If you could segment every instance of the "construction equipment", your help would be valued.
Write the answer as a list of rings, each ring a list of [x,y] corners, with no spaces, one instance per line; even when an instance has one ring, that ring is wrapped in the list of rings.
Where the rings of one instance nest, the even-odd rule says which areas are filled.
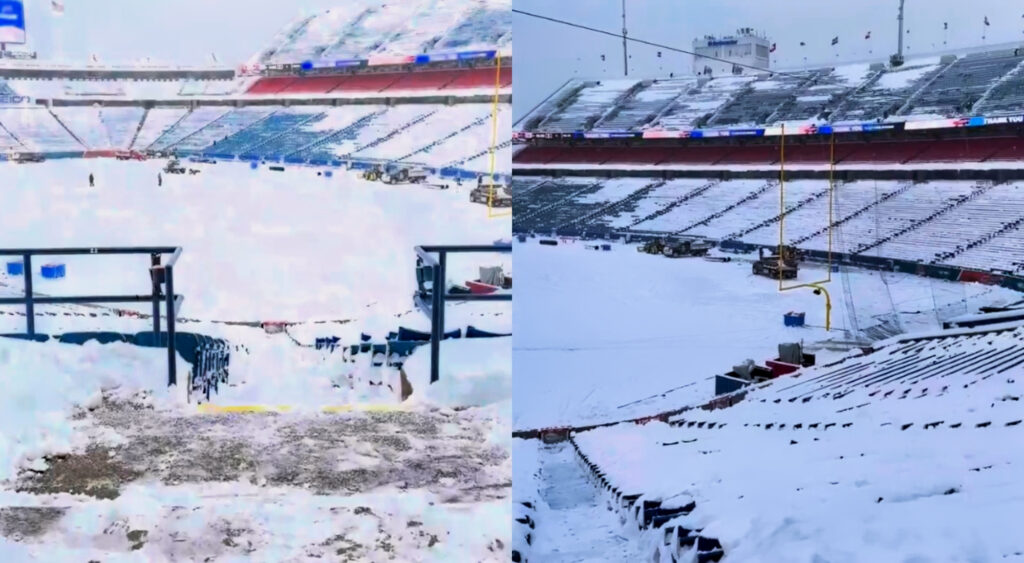
[[[711,242],[686,239],[686,240],[659,239],[649,241],[642,246],[638,247],[638,251],[645,253],[665,256],[671,258],[694,257],[705,257],[714,246]]]
[[[796,279],[798,272],[798,264],[803,258],[802,254],[798,249],[787,246],[780,246],[781,255],[775,254],[766,256],[763,248],[759,249],[759,258],[753,265],[752,271],[754,275],[758,275],[774,279]]]
[[[171,158],[166,165],[163,170],[165,173],[172,174],[186,174],[186,168],[182,166],[179,159],[175,158]]]
[[[372,167],[363,171],[361,175],[363,179],[370,181],[379,181],[382,177],[384,173],[383,167],[379,165],[373,165]]]
[[[471,191],[470,196],[471,202],[487,205],[489,202],[492,207],[501,208],[512,207],[512,198],[508,191],[507,186],[500,184],[481,183]]]
[[[418,168],[414,168],[402,167],[393,172],[385,172],[381,178],[384,183],[389,184],[412,183],[422,183],[427,180],[428,175],[425,170]]]
[[[135,160],[142,161],[146,159],[145,155],[138,151],[132,150],[126,151],[117,151],[115,154],[115,158],[119,160]]]
[[[19,153],[14,155],[13,160],[17,163],[40,163],[46,161],[45,157],[41,154],[35,153]]]

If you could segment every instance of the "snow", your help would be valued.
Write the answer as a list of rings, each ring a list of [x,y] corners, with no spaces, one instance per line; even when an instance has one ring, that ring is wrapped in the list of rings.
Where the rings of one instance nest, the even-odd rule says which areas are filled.
[[[67,507],[62,519],[41,538],[18,543],[0,539],[0,559],[7,561],[80,561],[97,560],[117,562],[200,560],[216,553],[218,561],[386,560],[387,556],[439,561],[505,561],[509,555],[495,542],[507,539],[510,514],[508,501],[492,501],[472,504],[447,502],[439,495],[416,490],[385,489],[354,495],[317,495],[311,492],[259,487],[237,483],[216,483],[197,486],[132,486],[114,501],[83,502],[70,498],[40,500],[32,496],[7,493],[0,495],[0,504]],[[129,530],[146,530],[143,544],[136,550],[125,536]]]
[[[936,70],[937,61],[928,65],[909,67],[899,70],[891,70],[883,74],[879,80],[872,86],[875,89],[900,90],[908,88],[930,73]]]
[[[442,342],[440,349],[442,361],[438,382],[430,384],[430,346],[423,346],[416,350],[403,367],[409,378],[413,391],[413,404],[431,404],[445,407],[468,406],[482,407],[504,402],[510,411],[509,398],[512,390],[511,353],[511,339],[507,337],[497,338],[465,340],[450,340]]]
[[[646,499],[667,499],[677,506],[695,498],[696,510],[675,522],[721,540],[728,556],[745,561],[860,561],[864,560],[999,561],[1020,552],[1022,547],[1006,520],[1024,505],[1014,477],[1021,453],[1004,445],[1018,440],[1020,412],[1015,399],[1021,394],[1020,364],[982,368],[972,365],[925,371],[908,369],[909,379],[847,384],[833,394],[807,393],[807,383],[835,368],[821,367],[783,378],[752,391],[742,403],[726,410],[685,412],[674,420],[688,422],[678,428],[657,422],[643,426],[621,425],[577,434],[576,443],[620,490],[644,494]],[[955,338],[915,348],[922,366],[941,365],[940,358],[1014,349],[1022,335],[1018,322],[1016,330],[980,339]],[[891,341],[873,356],[851,360],[879,373],[907,354],[901,341],[914,342],[910,337]],[[756,479],[751,479],[750,459],[756,459]],[[869,381],[872,370],[859,377]],[[938,377],[923,383],[924,375]]]
[[[298,63],[312,59],[340,60],[365,58],[384,55],[408,56],[424,53],[479,50],[510,47],[510,29],[511,25],[507,0],[429,0],[421,0],[399,4],[382,4],[374,0],[358,0],[318,14],[295,24],[281,34],[280,42],[264,53],[264,63]]]
[[[119,388],[128,392],[154,388],[159,390],[156,399],[167,403],[184,402],[183,386],[169,390],[159,382],[166,381],[167,359],[165,350],[141,348],[124,344],[101,345],[93,343],[80,347],[58,344],[39,344],[0,338],[0,373],[17,376],[4,378],[4,391],[0,397],[0,482],[12,478],[26,462],[47,452],[68,449],[74,445],[73,423],[66,418],[74,404],[85,406],[97,400],[102,389]],[[179,360],[181,372],[186,372],[189,365]]]
[[[404,366],[415,389],[411,400],[402,404],[399,371],[389,366],[372,367],[368,353],[346,362],[342,353],[312,349],[315,337],[338,336],[344,346],[356,342],[364,331],[377,343],[398,326],[426,330],[430,320],[412,305],[416,244],[486,244],[509,236],[509,219],[488,218],[486,207],[469,202],[469,187],[442,191],[418,186],[390,186],[364,181],[354,172],[337,171],[330,180],[303,166],[282,173],[235,164],[200,165],[199,176],[165,176],[162,188],[155,186],[161,161],[53,160],[36,165],[0,164],[5,204],[0,211],[8,247],[180,245],[185,249],[176,267],[176,291],[186,296],[178,329],[226,339],[232,345],[230,377],[211,398],[216,407],[265,407],[282,415],[208,415],[186,400],[184,384],[167,389],[167,351],[124,345],[33,343],[0,338],[0,372],[7,376],[0,400],[0,560],[82,561],[249,560],[376,560],[379,556],[410,560],[496,561],[508,559],[511,338],[450,341],[443,343],[441,382],[429,386],[429,348],[419,348]],[[283,448],[266,437],[270,428],[287,431],[288,440],[317,446],[330,423],[364,429],[371,416],[424,420],[420,428],[400,435],[352,434],[343,440],[345,455],[324,471],[373,483],[362,476],[390,475],[385,485],[319,495],[300,486],[270,486],[256,477],[170,484],[156,469],[121,487],[112,501],[71,494],[13,492],[29,473],[52,470],[42,458],[54,454],[80,455],[92,446],[117,448],[140,437],[155,416],[167,418],[187,442],[172,455],[191,457],[227,435],[238,437],[257,457]],[[34,281],[39,295],[149,293],[148,257],[78,257],[53,257],[68,266],[67,279]],[[52,334],[80,330],[149,331],[150,320],[119,316],[108,306],[37,306],[37,331]],[[473,325],[492,332],[511,332],[510,303],[451,303],[447,308],[448,329]],[[81,408],[103,406],[111,397],[139,401],[154,410],[128,431],[105,428]],[[449,280],[457,284],[476,277],[480,266],[500,265],[512,274],[510,254],[457,255],[449,260]],[[5,526],[12,510],[57,509],[57,517],[36,535],[12,534]],[[0,309],[0,333],[23,332],[25,320],[14,307]],[[21,295],[23,280],[0,271],[0,295]],[[257,324],[264,320],[292,321],[284,334],[266,334]],[[429,486],[402,484],[403,473],[430,473]],[[383,444],[407,444],[397,460]],[[179,382],[192,367],[178,358]],[[96,174],[96,188],[88,188],[85,177]],[[129,539],[144,529],[142,545]],[[469,440],[484,453],[465,451]]]
[[[469,202],[469,186],[440,191],[416,186],[386,186],[361,180],[355,172],[337,171],[333,178],[318,177],[311,168],[288,168],[283,174],[238,164],[196,165],[203,173],[193,176],[165,176],[162,189],[156,189],[156,177],[163,161],[125,162],[106,160],[50,161],[29,167],[10,164],[0,164],[0,176],[13,175],[15,182],[0,213],[5,229],[5,247],[167,245],[184,247],[175,275],[175,289],[186,296],[181,315],[207,320],[297,320],[365,318],[368,305],[378,315],[398,314],[411,308],[414,287],[415,245],[486,243],[508,237],[508,219],[488,218],[486,207]],[[67,257],[68,277],[49,286],[36,286],[40,292],[123,293],[149,293],[148,256],[103,258]],[[87,188],[86,177],[93,172],[97,188]],[[260,206],[238,207],[241,201],[263,202]],[[52,229],[39,229],[57,220]],[[111,270],[124,274],[110,278]],[[449,221],[459,216],[456,228]]]
[[[909,275],[856,270],[832,276],[833,332],[824,331],[824,299],[806,290],[778,292],[778,282],[750,275],[749,257],[735,257],[732,263],[714,263],[696,259],[670,259],[638,253],[632,245],[614,245],[610,253],[584,249],[583,243],[545,247],[532,241],[516,244],[514,252],[518,273],[517,302],[514,319],[514,429],[527,429],[595,424],[651,415],[712,399],[715,374],[724,374],[748,358],[760,362],[777,357],[777,344],[800,341],[810,344],[832,338],[841,340],[852,316],[843,303],[842,276],[849,276],[856,317],[862,330],[898,314],[905,331],[922,330],[938,327],[937,317],[960,315],[987,304],[1015,302],[1017,293],[1001,288],[936,281]],[[790,311],[806,312],[806,329],[784,328],[781,316]],[[821,267],[804,263],[798,281],[816,281],[828,277]]]

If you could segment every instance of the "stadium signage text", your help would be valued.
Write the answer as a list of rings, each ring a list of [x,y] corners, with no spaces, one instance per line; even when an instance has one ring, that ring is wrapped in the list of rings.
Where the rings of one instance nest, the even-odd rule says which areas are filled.
[[[32,104],[33,101],[32,98],[25,96],[10,95],[6,96],[0,96],[0,105],[17,105]]]

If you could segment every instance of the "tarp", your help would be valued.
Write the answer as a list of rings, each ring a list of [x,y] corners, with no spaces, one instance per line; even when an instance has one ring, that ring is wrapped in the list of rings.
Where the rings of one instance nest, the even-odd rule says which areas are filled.
[[[483,283],[501,287],[504,279],[504,275],[502,267],[498,266],[492,267],[479,267],[480,274],[479,281]]]
[[[402,341],[430,341],[432,335],[428,332],[417,331],[400,326],[397,335],[397,340]],[[462,334],[461,329],[458,329],[444,333],[444,339],[461,338]]]
[[[483,338],[504,337],[511,336],[511,334],[496,333],[485,331],[478,329],[471,325],[466,329],[466,338]]]

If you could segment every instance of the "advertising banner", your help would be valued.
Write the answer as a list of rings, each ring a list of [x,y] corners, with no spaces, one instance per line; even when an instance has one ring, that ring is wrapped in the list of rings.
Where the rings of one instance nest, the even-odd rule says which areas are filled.
[[[26,31],[24,10],[24,6],[22,0],[0,0],[0,43],[17,44],[22,44],[26,43]]]

